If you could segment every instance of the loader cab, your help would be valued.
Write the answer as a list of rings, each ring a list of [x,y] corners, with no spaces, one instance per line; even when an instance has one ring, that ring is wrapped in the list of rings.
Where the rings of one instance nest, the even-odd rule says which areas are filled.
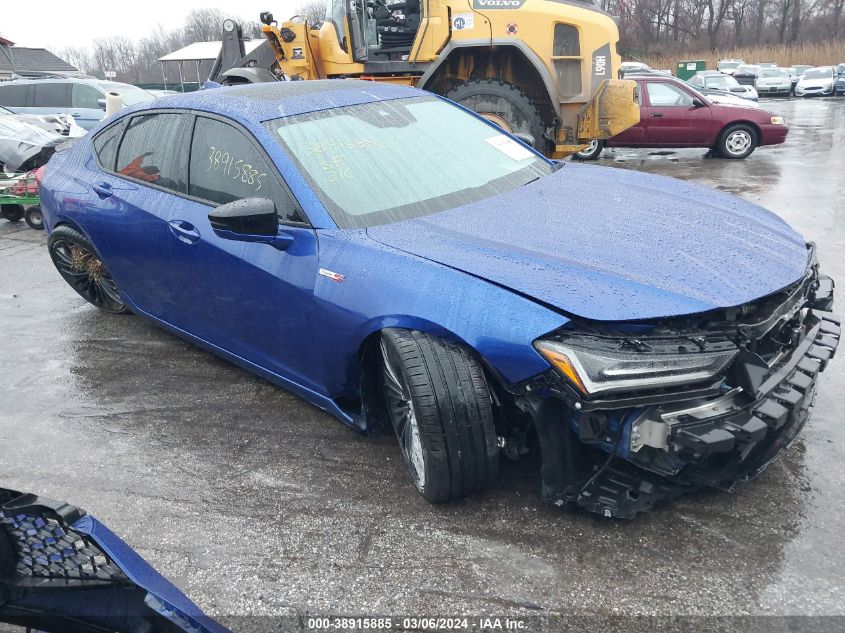
[[[327,21],[331,22],[337,33],[340,47],[351,54],[353,61],[358,63],[380,61],[407,61],[422,20],[420,0],[327,0]]]

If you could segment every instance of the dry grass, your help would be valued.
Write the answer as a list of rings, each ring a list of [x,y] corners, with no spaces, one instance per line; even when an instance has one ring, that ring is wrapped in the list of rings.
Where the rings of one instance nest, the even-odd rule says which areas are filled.
[[[785,67],[797,64],[806,64],[816,66],[835,64],[845,62],[845,40],[794,45],[766,45],[693,53],[683,53],[679,55],[664,55],[644,56],[638,60],[646,63],[653,68],[675,70],[678,60],[706,60],[708,69],[715,69],[717,62],[722,59],[742,59],[748,63],[763,62],[773,62]]]

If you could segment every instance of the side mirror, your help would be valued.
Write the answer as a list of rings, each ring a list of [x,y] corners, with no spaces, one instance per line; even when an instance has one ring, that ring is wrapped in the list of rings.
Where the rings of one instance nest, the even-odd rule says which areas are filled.
[[[698,108],[705,107],[706,105],[701,99],[697,98],[693,98],[692,103],[692,107],[694,108]]]
[[[106,100],[103,98],[97,100],[97,104],[101,109],[105,110],[106,108]]]
[[[255,242],[269,244],[280,250],[285,250],[290,244],[293,238],[288,235],[280,235],[278,217],[274,202],[265,198],[244,198],[220,206],[207,214],[212,228],[219,237],[236,241]]]

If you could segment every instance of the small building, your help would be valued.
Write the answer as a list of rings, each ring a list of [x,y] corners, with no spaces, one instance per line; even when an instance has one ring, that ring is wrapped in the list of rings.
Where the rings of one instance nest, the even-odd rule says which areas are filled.
[[[78,69],[47,50],[42,48],[19,47],[7,39],[0,37],[0,81],[10,80],[16,75],[25,77],[39,76],[53,73],[70,74],[79,73]]]

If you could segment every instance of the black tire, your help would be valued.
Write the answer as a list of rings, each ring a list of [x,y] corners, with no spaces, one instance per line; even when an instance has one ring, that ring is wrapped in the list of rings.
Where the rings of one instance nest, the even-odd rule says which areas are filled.
[[[545,127],[539,108],[526,94],[510,83],[489,79],[471,80],[448,90],[444,96],[482,115],[495,122],[497,118],[503,120],[510,129],[505,131],[531,135],[534,140],[534,148],[541,152],[545,152],[548,141],[544,139]]]
[[[743,159],[750,155],[754,150],[759,142],[756,131],[748,125],[742,124],[733,124],[725,128],[720,135],[715,148],[715,152],[721,157],[729,159]],[[743,142],[736,141],[741,138]]]
[[[61,275],[76,292],[90,303],[103,311],[115,314],[129,313],[129,310],[120,297],[117,287],[109,272],[90,243],[81,233],[67,225],[59,225],[48,237],[48,249],[54,264]]]
[[[592,141],[588,148],[574,154],[573,158],[577,160],[595,160],[599,158],[605,146],[605,141],[603,140],[597,139]]]
[[[382,363],[381,380],[388,416],[393,426],[412,481],[422,496],[432,503],[440,503],[461,498],[487,488],[498,475],[499,455],[490,394],[482,368],[466,349],[458,345],[418,331],[399,329],[383,330],[380,343]]]
[[[44,230],[43,216],[39,204],[26,209],[24,219],[27,225],[34,230]]]
[[[24,216],[24,207],[19,204],[5,204],[0,206],[0,215],[7,220],[11,222],[19,222]]]

